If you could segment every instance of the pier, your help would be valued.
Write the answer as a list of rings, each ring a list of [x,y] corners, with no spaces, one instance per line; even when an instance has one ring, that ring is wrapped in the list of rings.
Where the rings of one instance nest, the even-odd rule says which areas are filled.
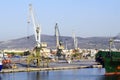
[[[19,67],[15,68],[9,69],[2,69],[1,73],[5,73],[20,72],[25,72],[38,71],[42,71],[55,70],[59,70],[74,69],[89,68],[102,68],[102,65],[100,65],[93,60],[83,60],[73,61],[70,63],[65,62],[67,61],[62,60],[61,61],[55,62],[50,62],[48,67],[39,67],[41,68],[33,67],[28,67],[30,68],[23,66],[25,67],[21,66],[18,66],[21,64],[15,64]]]

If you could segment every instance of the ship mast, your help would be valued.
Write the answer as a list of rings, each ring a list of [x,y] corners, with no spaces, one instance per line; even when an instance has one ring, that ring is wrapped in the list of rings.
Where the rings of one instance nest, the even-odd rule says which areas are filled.
[[[111,53],[112,43],[113,45],[113,40],[114,39],[110,38],[109,43],[109,50]]]

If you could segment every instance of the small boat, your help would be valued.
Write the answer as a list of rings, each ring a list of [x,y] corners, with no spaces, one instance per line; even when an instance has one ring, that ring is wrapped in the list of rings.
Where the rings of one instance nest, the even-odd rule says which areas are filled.
[[[2,58],[0,61],[0,71],[1,71],[3,66],[2,63]]]
[[[3,58],[3,52],[0,52],[0,71],[1,71],[3,67],[3,62],[2,64]]]

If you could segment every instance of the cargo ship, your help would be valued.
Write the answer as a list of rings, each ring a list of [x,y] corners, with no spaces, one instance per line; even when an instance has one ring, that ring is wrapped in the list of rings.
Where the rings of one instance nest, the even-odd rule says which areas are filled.
[[[120,52],[114,51],[109,52],[111,51],[99,51],[96,55],[96,61],[100,63],[103,67],[104,69],[105,67],[105,73],[106,71],[105,75],[115,75],[119,74],[120,76]]]
[[[120,51],[114,50],[114,52],[111,48],[112,43],[113,45],[113,39],[110,39],[109,44],[110,44],[109,49],[108,51],[98,51],[98,52],[95,56],[96,62],[99,62],[103,67],[104,69],[105,67],[105,75],[120,75]]]

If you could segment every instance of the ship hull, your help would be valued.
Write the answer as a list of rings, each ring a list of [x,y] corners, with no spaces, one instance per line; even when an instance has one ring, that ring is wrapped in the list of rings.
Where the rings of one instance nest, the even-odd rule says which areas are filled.
[[[106,71],[105,75],[107,76],[116,75],[120,75],[120,72],[109,72],[107,73]]]
[[[96,55],[96,61],[99,62],[102,66],[103,64],[104,69],[105,67],[105,73],[106,71],[105,75],[120,75],[120,52],[110,51],[112,52],[108,51],[99,51]]]
[[[0,71],[1,71],[3,67],[2,63],[0,63]]]
[[[0,71],[1,71],[3,66],[1,64],[0,67]]]

